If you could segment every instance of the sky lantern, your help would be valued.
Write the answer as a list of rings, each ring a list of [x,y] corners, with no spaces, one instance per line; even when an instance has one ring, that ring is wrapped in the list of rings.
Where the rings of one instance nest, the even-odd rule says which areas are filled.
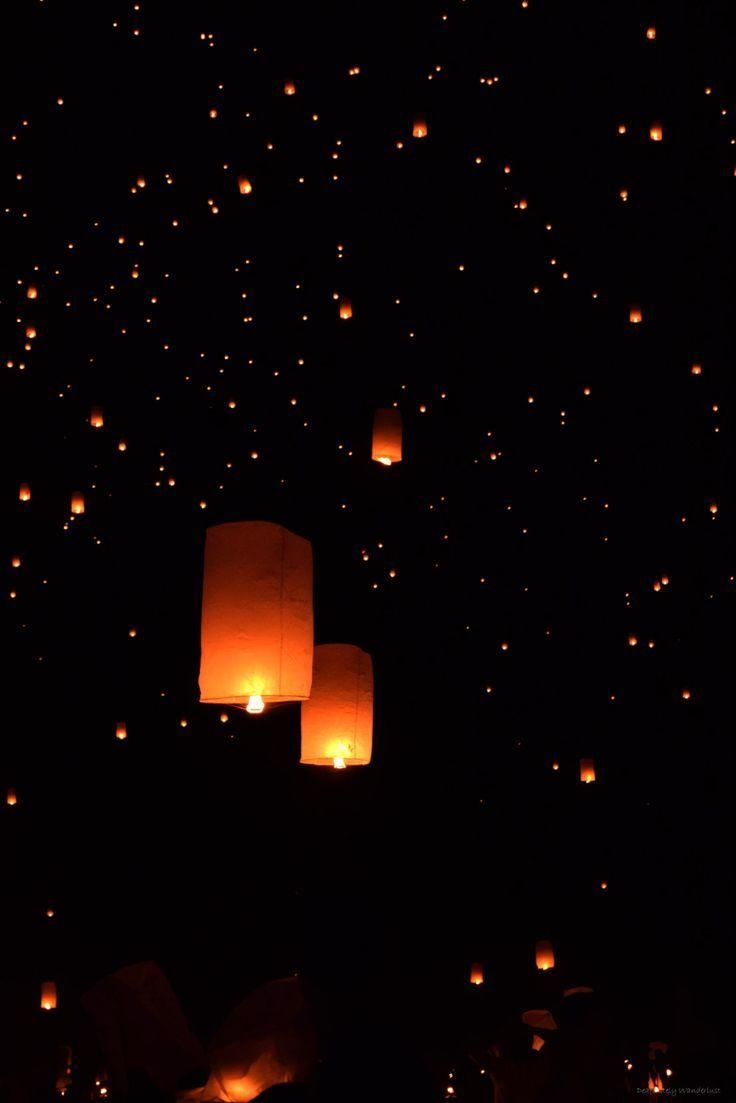
[[[40,1005],[43,1010],[48,1011],[56,1009],[57,1005],[57,991],[56,984],[50,981],[42,982],[41,989],[41,994]]]
[[[345,320],[351,319],[353,315],[351,300],[346,298],[340,299],[339,308],[339,315],[340,319]]]
[[[547,940],[540,940],[536,942],[535,956],[536,966],[539,971],[547,971],[555,967],[555,958],[551,943]]]
[[[580,759],[580,781],[584,783],[590,783],[595,782],[596,778],[595,773],[594,761],[589,758]]]
[[[483,965],[480,963],[473,963],[471,966],[469,980],[471,985],[478,986],[483,985],[485,979]]]
[[[301,701],[309,697],[312,680],[313,650],[313,592],[311,543],[276,524],[257,520],[213,525],[206,532],[204,563],[199,686],[201,703],[236,706],[252,713],[261,713],[269,702]]]
[[[30,487],[28,483],[21,483],[19,490],[19,500],[22,502],[26,502],[31,500],[31,492]]]
[[[102,407],[98,407],[94,406],[91,410],[89,422],[93,428],[102,428],[104,425],[104,419]]]
[[[80,492],[74,492],[71,497],[71,513],[74,515],[80,515],[85,513],[85,504],[84,495]]]
[[[402,461],[402,420],[400,412],[393,408],[384,408],[376,411],[374,416],[372,450],[372,459],[386,467]]]
[[[241,175],[238,178],[238,187],[240,195],[246,195],[251,194],[253,190],[251,182],[247,177]]]
[[[293,96],[296,92],[296,87],[294,81],[287,81],[284,85],[284,94],[288,96]]]
[[[422,116],[416,116],[413,123],[412,134],[414,138],[418,139],[426,137],[428,133],[428,129],[426,121]]]
[[[6,804],[9,806],[15,806],[17,803],[17,797],[16,790],[12,787],[7,790],[6,799]]]
[[[29,300],[33,300],[37,299],[38,295],[37,289],[35,285],[29,285],[26,292],[26,296]]]
[[[301,704],[301,764],[331,766],[339,770],[349,766],[366,765],[371,761],[373,718],[373,671],[371,656],[356,646],[348,644],[324,644],[315,648],[313,677],[310,698]]]
[[[643,315],[641,307],[636,303],[629,308],[629,320],[631,324],[641,324]]]
[[[115,736],[117,740],[123,741],[127,739],[127,725],[125,721],[121,721],[116,724]]]
[[[653,122],[650,127],[649,134],[650,140],[654,142],[661,142],[663,139],[663,128],[661,123],[657,122]]]

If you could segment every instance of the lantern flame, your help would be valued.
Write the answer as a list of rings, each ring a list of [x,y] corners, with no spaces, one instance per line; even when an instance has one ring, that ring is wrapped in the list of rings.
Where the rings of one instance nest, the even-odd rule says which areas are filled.
[[[265,704],[262,695],[250,695],[246,708],[246,712],[253,714],[260,714],[264,712],[265,708]]]
[[[334,757],[333,760],[333,765],[334,769],[345,769],[346,765],[345,761],[343,757]]]

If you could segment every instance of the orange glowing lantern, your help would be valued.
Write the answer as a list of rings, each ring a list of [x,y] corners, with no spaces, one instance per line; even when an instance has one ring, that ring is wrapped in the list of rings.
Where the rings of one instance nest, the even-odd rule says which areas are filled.
[[[345,320],[351,319],[353,315],[351,300],[349,299],[341,299],[339,306],[339,315],[340,319]]]
[[[373,673],[371,656],[356,646],[347,644],[326,644],[315,647],[313,677],[310,698],[301,704],[301,764],[329,766],[339,769],[349,766],[366,765],[371,761],[373,717]]]
[[[116,728],[115,735],[118,740],[123,741],[127,739],[127,726],[126,722],[122,721],[116,724]]]
[[[48,1011],[56,1009],[57,1005],[57,988],[54,982],[47,981],[42,983],[41,990],[41,996],[40,1005],[43,1010]]]
[[[74,492],[71,497],[71,513],[74,515],[80,515],[85,513],[85,504],[84,495],[80,492]]]
[[[90,414],[89,424],[94,428],[102,428],[104,425],[104,418],[102,408],[98,407],[93,407]]]
[[[205,543],[199,684],[201,703],[236,706],[252,713],[262,712],[267,703],[302,700],[310,696],[313,659],[313,603],[312,554],[310,542],[271,522],[248,521],[223,524],[208,528]]]
[[[250,180],[244,176],[238,176],[238,187],[240,195],[247,195],[252,193],[253,189]]]
[[[402,420],[400,412],[394,408],[378,409],[374,416],[372,450],[372,459],[386,467],[402,461]]]
[[[426,121],[423,117],[416,117],[413,123],[412,134],[414,138],[419,139],[426,137],[428,133],[428,129]]]
[[[592,759],[586,758],[580,760],[580,781],[584,783],[592,783],[596,780],[594,763]]]
[[[539,971],[547,971],[554,968],[555,964],[555,958],[551,943],[546,940],[540,940],[536,942],[535,956],[536,966]]]
[[[471,965],[469,981],[472,985],[479,986],[484,985],[484,971],[482,963],[474,963]]]
[[[291,96],[296,93],[296,87],[293,81],[287,81],[284,85],[284,94]]]
[[[14,788],[9,788],[7,792],[6,799],[6,804],[9,806],[15,806],[17,803],[17,796],[16,792]]]
[[[661,142],[663,139],[663,128],[661,123],[657,122],[653,122],[650,127],[649,134],[650,140],[654,142]]]
[[[29,484],[25,483],[21,483],[19,490],[19,500],[22,502],[26,502],[31,500],[31,492]]]
[[[38,295],[37,289],[35,285],[29,285],[26,292],[26,296],[29,300],[33,300],[37,299]]]
[[[629,312],[629,320],[631,324],[641,324],[643,316],[641,307],[638,305],[631,305]]]

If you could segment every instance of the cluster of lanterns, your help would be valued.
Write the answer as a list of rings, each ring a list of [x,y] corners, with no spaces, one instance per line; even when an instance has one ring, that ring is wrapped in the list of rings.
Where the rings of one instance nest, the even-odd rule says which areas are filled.
[[[313,608],[313,571],[311,543],[272,522],[248,521],[215,525],[207,530],[205,547],[199,684],[201,703],[238,707],[252,714],[262,713],[268,705],[301,701],[301,763],[342,768],[351,765],[366,765],[371,761],[373,710],[373,677],[371,656],[352,644],[314,645]]]

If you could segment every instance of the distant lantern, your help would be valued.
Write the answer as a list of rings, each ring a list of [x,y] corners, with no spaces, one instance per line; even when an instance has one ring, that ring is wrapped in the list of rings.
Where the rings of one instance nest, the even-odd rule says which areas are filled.
[[[115,735],[118,740],[123,741],[127,739],[127,725],[125,721],[121,721],[116,724],[116,728]]]
[[[17,803],[17,796],[16,792],[14,788],[8,788],[6,796],[6,804],[9,806],[15,806]]]
[[[631,324],[640,324],[642,321],[642,308],[637,304],[631,306],[629,310],[629,320]]]
[[[663,128],[661,123],[657,122],[653,122],[650,127],[649,134],[650,140],[654,142],[661,142],[663,139]]]
[[[102,428],[104,425],[103,409],[99,407],[92,407],[89,422],[93,428]]]
[[[374,417],[372,449],[372,459],[386,467],[402,461],[402,420],[400,412],[392,407],[376,410]]]
[[[656,31],[656,27],[652,25],[647,28],[646,33],[646,38],[651,41],[655,40],[657,32]]]
[[[33,300],[37,299],[38,295],[37,289],[35,285],[29,285],[26,292],[26,295],[29,300]]]
[[[74,492],[71,497],[71,513],[74,515],[84,514],[85,510],[85,504],[84,495],[79,492]]]
[[[588,758],[580,759],[580,781],[584,783],[590,783],[595,782],[596,778],[595,772],[594,761]]]
[[[271,522],[246,521],[216,525],[207,530],[205,542],[199,686],[201,703],[236,706],[252,713],[262,712],[268,703],[303,700],[310,696],[313,659],[313,603],[312,552],[310,542]]]
[[[253,190],[251,182],[246,176],[238,176],[238,187],[240,195],[246,195],[251,194],[252,190]]]
[[[48,1011],[56,1009],[57,1005],[57,988],[54,982],[47,981],[42,983],[41,990],[41,996],[40,1005],[43,1010]]]
[[[314,665],[311,695],[301,704],[301,764],[329,766],[340,769],[350,766],[366,765],[371,761],[373,718],[373,671],[371,656],[353,644],[325,644],[314,648]]]
[[[423,117],[415,117],[413,124],[412,134],[414,138],[419,139],[426,137],[428,133],[428,129],[426,121]]]
[[[474,963],[471,965],[469,981],[472,985],[479,986],[484,984],[484,972],[483,965],[479,963]]]
[[[29,484],[25,483],[21,483],[19,490],[19,500],[22,502],[26,502],[31,500],[31,492]]]
[[[541,940],[536,942],[535,959],[537,969],[541,971],[547,971],[555,967],[555,958],[551,943],[546,940]]]
[[[284,85],[284,93],[288,96],[293,96],[296,92],[296,87],[293,81],[287,81]]]
[[[339,305],[339,315],[340,319],[345,320],[351,319],[353,315],[352,305],[350,299],[341,299]]]

